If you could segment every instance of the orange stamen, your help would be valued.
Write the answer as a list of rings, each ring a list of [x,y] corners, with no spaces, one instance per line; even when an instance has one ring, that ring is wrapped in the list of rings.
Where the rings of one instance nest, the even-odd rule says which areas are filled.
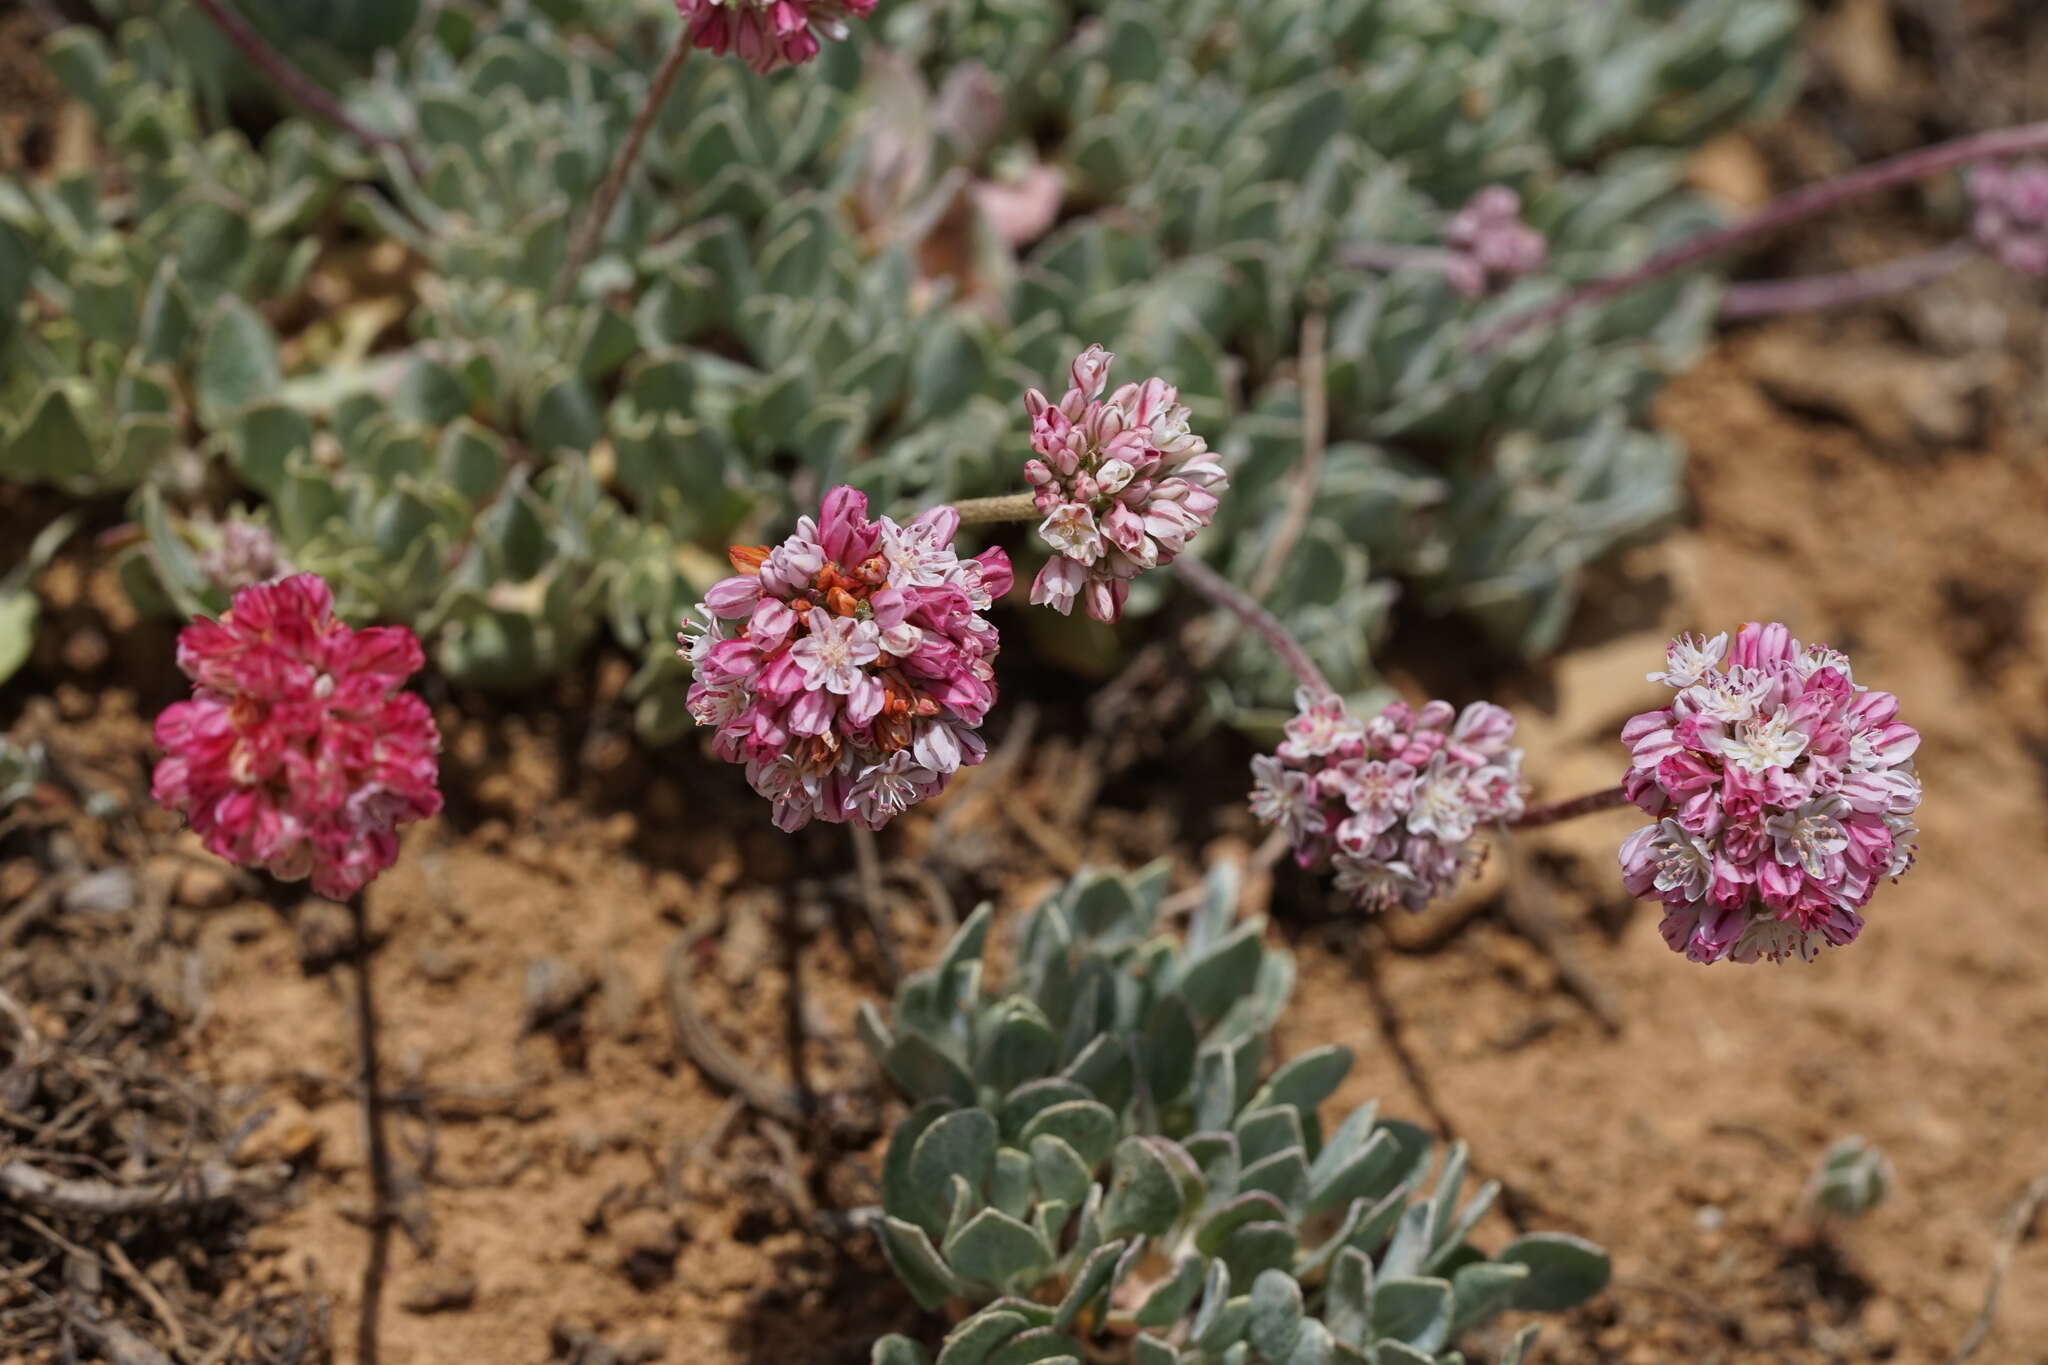
[[[769,546],[729,546],[728,554],[729,560],[735,570],[740,574],[750,576],[758,575],[761,566],[769,552]]]

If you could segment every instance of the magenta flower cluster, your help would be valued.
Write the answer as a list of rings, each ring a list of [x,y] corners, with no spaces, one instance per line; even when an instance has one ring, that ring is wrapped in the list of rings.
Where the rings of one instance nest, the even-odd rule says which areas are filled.
[[[1496,185],[1482,189],[1447,222],[1443,240],[1452,256],[1445,273],[1454,290],[1470,298],[1482,297],[1514,279],[1541,269],[1548,258],[1548,245],[1543,235],[1522,220],[1520,195],[1508,187]]]
[[[1734,636],[1681,637],[1669,646],[1666,670],[1649,676],[1677,691],[1671,705],[1632,718],[1621,734],[1633,753],[1624,794],[1655,821],[1632,834],[1620,849],[1624,880],[1632,895],[1664,903],[1663,936],[1673,949],[1698,962],[1813,959],[1823,947],[1853,941],[1879,879],[1902,875],[1914,860],[1912,816],[1922,797],[1912,760],[1920,735],[1897,719],[1897,698],[1854,683],[1848,658],[1825,646],[1803,647],[1783,624],[1750,624]]]
[[[2029,160],[2011,163],[1988,161],[1973,166],[1967,179],[1974,207],[1973,232],[1978,242],[2011,270],[2034,277],[2048,277],[2048,161]]]
[[[1513,819],[1522,813],[1521,751],[1511,746],[1516,722],[1504,708],[1483,701],[1458,710],[1438,699],[1416,710],[1399,701],[1361,723],[1337,696],[1316,697],[1303,688],[1277,753],[1253,759],[1252,813],[1285,832],[1302,867],[1329,862],[1338,891],[1362,909],[1376,911],[1399,905],[1418,911],[1454,884],[1484,853],[1473,839],[1480,826]]]
[[[1108,623],[1120,617],[1132,578],[1171,562],[1214,517],[1227,477],[1202,438],[1189,429],[1189,409],[1178,401],[1178,389],[1159,378],[1123,385],[1103,399],[1112,355],[1099,345],[1090,347],[1072,364],[1069,388],[1057,405],[1034,388],[1024,396],[1036,458],[1025,463],[1025,476],[1043,520],[1038,533],[1054,553],[1034,580],[1029,601],[1070,615],[1077,598],[1091,617]]]
[[[686,624],[679,652],[696,667],[687,705],[698,724],[714,730],[713,749],[725,760],[744,764],[752,788],[773,803],[775,824],[792,832],[815,819],[879,829],[897,814],[940,791],[960,767],[980,763],[986,750],[978,728],[996,699],[992,662],[1000,646],[997,630],[980,614],[1012,586],[1012,566],[998,547],[964,560],[952,548],[960,518],[950,506],[931,509],[906,525],[868,518],[865,495],[842,485],[827,494],[819,519],[801,518],[794,533],[777,547],[739,547],[731,552],[736,574],[711,586],[699,608],[705,622]]]
[[[677,0],[677,10],[687,27],[693,46],[722,55],[733,53],[759,73],[766,73],[785,66],[804,64],[817,56],[821,48],[820,39],[842,40],[848,35],[848,20],[869,17],[877,0]]]
[[[439,734],[425,703],[402,685],[425,662],[418,639],[404,626],[353,630],[333,617],[330,589],[317,575],[301,574],[241,590],[218,622],[201,619],[179,633],[177,664],[196,684],[193,698],[167,707],[155,724],[155,738],[166,755],[154,769],[152,790],[156,801],[181,813],[211,852],[238,865],[262,867],[283,880],[308,878],[319,895],[346,900],[396,860],[398,826],[436,814],[443,803],[437,787]]]

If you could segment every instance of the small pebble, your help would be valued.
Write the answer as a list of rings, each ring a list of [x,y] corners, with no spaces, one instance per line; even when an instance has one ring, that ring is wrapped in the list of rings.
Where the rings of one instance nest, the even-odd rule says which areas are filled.
[[[401,1297],[401,1306],[408,1311],[421,1315],[466,1309],[473,1304],[479,1287],[474,1273],[464,1267],[436,1265],[427,1266]]]
[[[61,898],[65,911],[87,914],[120,914],[134,907],[137,896],[136,880],[132,872],[123,867],[111,867],[85,876],[67,888]]]
[[[183,867],[178,874],[173,895],[178,904],[190,908],[217,908],[230,902],[234,896],[234,883],[223,869],[202,864],[190,864]]]

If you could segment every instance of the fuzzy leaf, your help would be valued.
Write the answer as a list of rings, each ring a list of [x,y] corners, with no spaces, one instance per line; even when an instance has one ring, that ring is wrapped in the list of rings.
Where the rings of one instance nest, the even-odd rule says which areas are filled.
[[[1303,1323],[1303,1300],[1301,1287],[1291,1274],[1276,1269],[1262,1272],[1252,1285],[1246,1339],[1261,1356],[1272,1361],[1285,1361],[1293,1351]]]
[[[954,1272],[970,1280],[1004,1289],[1043,1269],[1050,1260],[1045,1246],[1030,1227],[993,1207],[981,1210],[948,1239],[944,1250],[945,1258]]]
[[[1080,1100],[1055,1104],[1039,1112],[1025,1127],[1020,1136],[1021,1143],[1028,1148],[1038,1136],[1047,1135],[1058,1137],[1072,1148],[1092,1173],[1109,1156],[1114,1143],[1117,1124],[1115,1114],[1106,1106],[1094,1100]]]
[[[1372,1312],[1373,1331],[1376,1338],[1391,1338],[1426,1352],[1434,1352],[1444,1345],[1449,1336],[1452,1310],[1452,1287],[1449,1282],[1436,1279],[1389,1277],[1375,1285]]]
[[[979,1194],[989,1179],[997,1148],[996,1123],[984,1109],[959,1109],[935,1117],[916,1140],[907,1169],[908,1185],[916,1191],[946,1191],[956,1176],[965,1182],[969,1190]],[[951,1196],[944,1196],[947,1202],[943,1207],[950,1211]]]
[[[1026,1125],[1042,1111],[1056,1104],[1080,1101],[1095,1103],[1086,1088],[1063,1078],[1054,1077],[1029,1082],[1010,1092],[1001,1102],[997,1110],[1003,1135],[1020,1145],[1025,1145],[1022,1135]]]
[[[921,1306],[928,1310],[935,1309],[950,1297],[965,1292],[966,1287],[942,1260],[924,1229],[885,1215],[881,1225],[881,1238],[885,1254],[895,1272]]]
[[[1347,1248],[1337,1256],[1328,1278],[1323,1309],[1323,1318],[1338,1341],[1353,1346],[1365,1346],[1370,1338],[1375,1288],[1375,1277],[1370,1257],[1355,1248]]]
[[[1529,1267],[1518,1263],[1480,1261],[1460,1268],[1451,1275],[1454,1303],[1452,1335],[1456,1336],[1484,1322],[1509,1307],[1517,1290],[1531,1275]]]
[[[1030,1325],[1024,1315],[997,1307],[991,1307],[962,1322],[947,1335],[939,1353],[936,1365],[982,1365],[993,1350],[1023,1332]]]
[[[1252,1103],[1254,1107],[1293,1106],[1305,1117],[1314,1115],[1319,1105],[1337,1089],[1352,1067],[1353,1055],[1349,1049],[1340,1045],[1329,1045],[1303,1054],[1277,1069]]]
[[[1513,1294],[1512,1307],[1532,1311],[1558,1311],[1578,1305],[1604,1289],[1611,1278],[1611,1262],[1604,1250],[1580,1238],[1560,1233],[1537,1233],[1515,1239],[1494,1258],[1499,1262],[1527,1264],[1532,1274]]]
[[[1104,1204],[1104,1229],[1107,1236],[1116,1237],[1136,1233],[1159,1236],[1167,1232],[1184,1212],[1183,1190],[1173,1168],[1150,1140],[1133,1137],[1117,1146],[1112,1179]]]
[[[1239,1228],[1226,1239],[1220,1251],[1221,1259],[1230,1267],[1233,1277],[1240,1282],[1253,1279],[1264,1270],[1290,1268],[1299,1244],[1297,1234],[1290,1222],[1251,1222]]]
[[[1179,1354],[1170,1345],[1148,1334],[1140,1334],[1135,1340],[1132,1359],[1134,1365],[1177,1365]]]
[[[1053,1325],[1063,1330],[1071,1326],[1090,1303],[1110,1288],[1117,1269],[1118,1262],[1126,1248],[1126,1242],[1112,1241],[1097,1247],[1086,1259],[1057,1310]]]
[[[1263,922],[1253,921],[1241,925],[1229,934],[1211,951],[1189,967],[1181,983],[1181,992],[1199,1019],[1206,1022],[1221,1018],[1230,1006],[1254,988],[1263,951],[1262,944]]]
[[[1196,1232],[1196,1247],[1206,1255],[1217,1256],[1237,1230],[1251,1223],[1284,1221],[1287,1216],[1285,1205],[1270,1193],[1255,1192],[1240,1195],[1230,1200],[1207,1217]]]
[[[870,1365],[931,1365],[931,1359],[921,1346],[905,1337],[890,1334],[877,1340],[871,1351]]]
[[[999,1347],[988,1357],[986,1365],[1079,1365],[1080,1346],[1070,1337],[1049,1326],[1029,1330]]]
[[[267,323],[240,299],[226,299],[207,328],[196,366],[195,389],[201,415],[210,425],[223,426],[236,411],[276,394],[283,383],[283,371],[277,343]]]
[[[1134,1319],[1138,1326],[1164,1328],[1178,1322],[1194,1304],[1203,1287],[1206,1263],[1201,1257],[1191,1255],[1180,1258],[1175,1265],[1173,1274],[1155,1287],[1138,1310]]]

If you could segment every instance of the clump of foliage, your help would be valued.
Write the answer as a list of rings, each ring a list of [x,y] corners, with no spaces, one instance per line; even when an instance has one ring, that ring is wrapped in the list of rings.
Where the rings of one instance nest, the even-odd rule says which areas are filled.
[[[1457,1337],[1507,1309],[1564,1309],[1599,1291],[1609,1276],[1604,1253],[1559,1233],[1520,1236],[1489,1257],[1468,1240],[1500,1190],[1488,1181],[1464,1198],[1469,1162],[1462,1143],[1433,1164],[1429,1135],[1366,1104],[1326,1131],[1321,1111],[1352,1065],[1349,1050],[1331,1045],[1270,1066],[1269,1032],[1292,990],[1292,960],[1265,945],[1263,919],[1237,919],[1237,877],[1227,866],[1213,870],[1183,935],[1161,924],[1165,866],[1130,874],[1081,876],[1056,890],[1023,920],[1005,984],[992,990],[982,972],[991,914],[984,907],[961,928],[936,965],[903,983],[888,1020],[867,1006],[860,1029],[886,1073],[914,1107],[893,1132],[884,1165],[882,1243],[897,1273],[924,1307],[950,1306],[958,1321],[937,1359],[947,1365],[1082,1359],[1090,1342],[1123,1342],[1141,1365],[1458,1361]],[[905,1338],[888,1338],[875,1349],[879,1365],[909,1365],[929,1358]]]
[[[51,66],[95,113],[105,157],[89,169],[0,193],[0,468],[84,491],[156,488],[141,594],[187,607],[210,598],[181,562],[225,497],[250,501],[290,562],[329,573],[343,611],[404,619],[465,680],[520,687],[563,667],[604,627],[643,656],[641,727],[656,738],[681,730],[671,633],[728,541],[844,480],[892,507],[1006,489],[1024,436],[1015,395],[1053,380],[1084,344],[1108,336],[1137,371],[1172,375],[1240,490],[1223,511],[1229,570],[1246,571],[1280,530],[1283,484],[1301,457],[1303,365],[1322,366],[1332,437],[1308,528],[1267,598],[1347,691],[1371,683],[1370,645],[1399,580],[1539,651],[1558,638],[1580,565],[1670,510],[1679,453],[1638,423],[1644,396],[1699,340],[1712,307],[1711,279],[1651,288],[1493,353],[1469,352],[1473,329],[1555,285],[1534,278],[1475,303],[1430,273],[1344,266],[1347,243],[1430,242],[1478,187],[1512,183],[1562,275],[1597,274],[1695,228],[1707,214],[1679,185],[1686,150],[1787,88],[1791,4],[1636,0],[1590,15],[1566,0],[1515,5],[1305,0],[1256,7],[1144,0],[887,6],[803,70],[765,78],[707,55],[687,63],[592,260],[567,278],[575,222],[644,96],[670,20],[666,4],[369,5],[353,29],[296,4],[260,16],[269,35],[330,84],[355,119],[407,149],[375,153],[291,115],[252,146],[227,111],[262,96],[190,6],[123,7],[112,38],[74,29],[50,40]],[[322,312],[330,283],[360,271],[365,236],[405,252],[398,311]],[[1286,684],[1262,653],[1233,655],[1240,702],[1274,703]],[[1327,315],[1328,346],[1299,355],[1302,319]]]

